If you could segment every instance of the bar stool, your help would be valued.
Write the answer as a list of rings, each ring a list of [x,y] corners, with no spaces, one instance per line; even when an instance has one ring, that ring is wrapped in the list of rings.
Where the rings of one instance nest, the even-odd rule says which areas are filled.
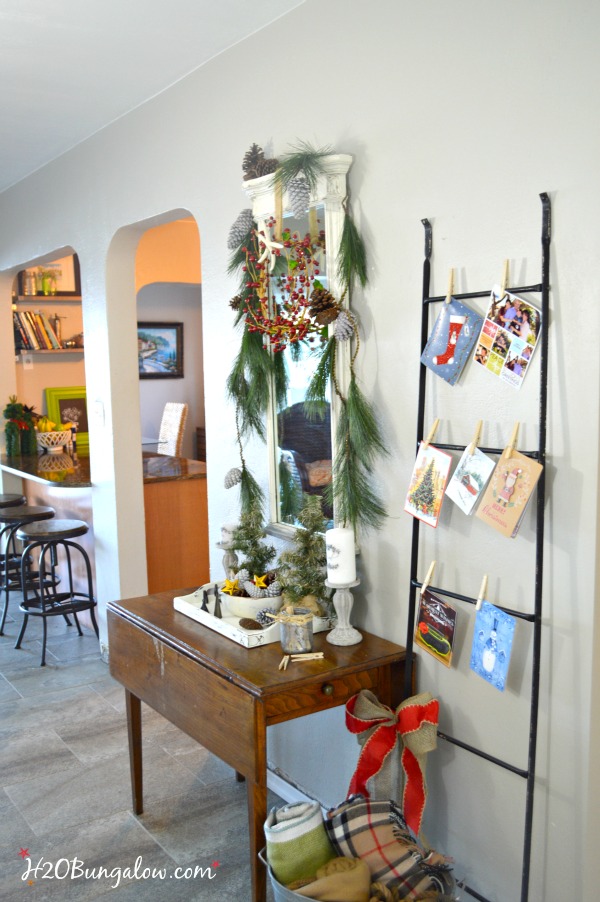
[[[82,611],[89,610],[94,631],[99,639],[99,631],[94,612],[96,602],[93,596],[93,586],[90,560],[84,548],[71,540],[88,532],[88,526],[84,521],[56,519],[48,522],[32,522],[19,528],[16,536],[24,543],[21,561],[21,572],[23,599],[19,608],[25,615],[15,648],[20,648],[30,615],[41,617],[43,626],[43,642],[41,666],[45,666],[48,617],[73,615],[80,637],[83,635],[77,616]],[[87,586],[87,592],[74,590],[73,565],[78,559],[84,563]],[[67,569],[67,576],[63,586],[64,591],[56,591],[60,580],[56,570],[61,549]],[[39,550],[37,581],[31,580],[28,569],[31,551]]]
[[[20,527],[26,524],[53,518],[55,514],[53,507],[22,504],[0,509],[0,549],[3,545],[2,557],[0,563],[0,592],[4,592],[4,604],[0,624],[0,636],[4,634],[4,628],[8,611],[10,591],[22,589],[21,574],[21,568],[22,552],[17,550],[16,543],[16,535]],[[35,578],[37,574],[29,568],[29,576]]]
[[[26,498],[24,495],[14,494],[0,494],[0,510],[9,507],[20,506],[26,504]]]

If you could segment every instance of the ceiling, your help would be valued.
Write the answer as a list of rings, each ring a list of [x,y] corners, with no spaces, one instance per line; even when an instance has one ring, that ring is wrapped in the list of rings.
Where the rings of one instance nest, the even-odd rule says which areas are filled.
[[[6,189],[115,120],[155,96],[215,56],[301,4],[302,0],[123,0],[0,0],[0,191]]]

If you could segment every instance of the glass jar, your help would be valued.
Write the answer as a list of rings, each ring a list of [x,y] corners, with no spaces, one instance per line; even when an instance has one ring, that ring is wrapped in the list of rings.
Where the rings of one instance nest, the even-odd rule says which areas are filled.
[[[285,654],[299,654],[313,651],[313,616],[311,611],[306,608],[295,607],[289,618],[280,620],[280,638],[282,649]]]

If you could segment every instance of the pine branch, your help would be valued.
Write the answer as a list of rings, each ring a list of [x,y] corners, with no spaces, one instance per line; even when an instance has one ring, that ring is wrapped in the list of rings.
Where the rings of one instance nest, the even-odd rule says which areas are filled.
[[[367,283],[368,279],[365,245],[349,212],[346,210],[338,257],[338,278],[347,289],[351,289],[355,276],[359,280],[363,289]]]
[[[240,490],[240,499],[242,514],[247,513],[256,507],[261,508],[265,501],[264,492],[246,466],[243,464],[241,469]]]
[[[379,455],[385,455],[389,453],[383,442],[378,424],[371,406],[359,389],[354,373],[352,373],[345,410],[349,441],[353,452],[368,471],[372,468],[375,458]]]
[[[341,523],[351,525],[355,533],[380,528],[387,514],[385,507],[372,485],[370,475],[365,472],[359,461],[342,447],[338,451],[334,465],[334,478],[332,484],[331,499],[336,507],[336,520]]]
[[[316,150],[308,142],[300,141],[289,153],[280,158],[279,166],[275,174],[275,185],[281,186],[282,192],[286,190],[292,180],[300,176],[305,178],[311,191],[315,190],[319,177],[324,171],[322,160],[331,153],[331,147],[326,147]]]
[[[255,226],[249,230],[241,241],[238,248],[231,253],[227,271],[229,275],[235,272],[246,263],[246,253],[243,248],[251,249],[254,253],[258,252],[258,242],[254,231]]]
[[[386,515],[385,507],[372,485],[370,470],[364,463],[353,444],[351,429],[351,418],[346,404],[342,404],[339,417],[336,438],[337,447],[333,471],[333,479],[329,494],[330,501],[336,507],[336,520],[351,525],[356,532],[380,528]],[[361,450],[364,456],[365,448]]]
[[[322,418],[324,407],[327,403],[327,395],[333,370],[335,355],[335,338],[331,337],[325,346],[320,360],[306,392],[304,406],[305,415],[310,419]]]

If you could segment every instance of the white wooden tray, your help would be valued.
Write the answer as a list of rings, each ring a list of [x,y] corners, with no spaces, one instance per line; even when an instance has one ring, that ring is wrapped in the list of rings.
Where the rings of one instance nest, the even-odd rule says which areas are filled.
[[[194,593],[184,596],[174,598],[173,603],[176,610],[247,648],[251,648],[273,643],[280,640],[280,625],[277,621],[271,625],[260,630],[248,630],[239,626],[239,617],[231,614],[228,607],[227,594],[220,594],[222,618],[217,618],[213,616],[214,604],[213,584],[198,588]],[[321,632],[331,628],[331,624],[328,618],[313,617],[313,633]],[[208,604],[209,612],[201,610],[204,588],[208,592],[209,596]]]

